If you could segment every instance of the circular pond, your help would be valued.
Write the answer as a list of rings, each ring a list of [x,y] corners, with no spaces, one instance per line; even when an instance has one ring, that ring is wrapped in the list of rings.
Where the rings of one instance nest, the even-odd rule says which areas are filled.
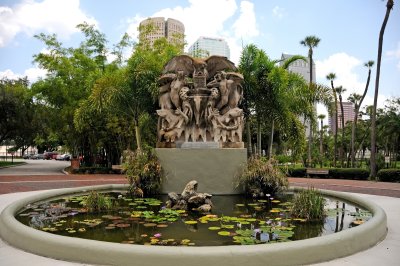
[[[83,211],[80,203],[84,198],[83,194],[93,189],[102,190],[115,190],[123,187],[110,185],[72,189],[66,189],[46,192],[13,203],[3,211],[0,221],[0,235],[10,244],[34,253],[55,258],[88,263],[120,265],[132,265],[133,260],[138,265],[178,265],[190,261],[191,266],[207,263],[218,263],[238,265],[251,261],[251,265],[270,263],[276,265],[297,265],[323,261],[348,255],[367,248],[384,238],[386,234],[386,216],[382,209],[374,204],[345,193],[321,191],[328,199],[328,213],[325,223],[307,223],[302,220],[289,217],[286,199],[264,199],[259,201],[245,200],[236,196],[213,196],[213,202],[215,206],[211,215],[203,215],[193,212],[173,211],[161,208],[163,199],[129,199],[118,193],[109,194],[117,208],[114,212],[101,213],[98,218]],[[15,216],[22,222],[40,230],[26,226],[16,220]],[[352,228],[357,223],[369,220],[363,224]],[[68,196],[77,191],[82,195]],[[135,245],[122,245],[118,243],[133,244]],[[249,244],[262,244],[242,247]]]

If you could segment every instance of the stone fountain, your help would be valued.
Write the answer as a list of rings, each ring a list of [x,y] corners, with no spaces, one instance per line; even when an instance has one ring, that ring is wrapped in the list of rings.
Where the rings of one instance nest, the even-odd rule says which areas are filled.
[[[236,194],[241,192],[235,185],[235,179],[246,163],[246,150],[242,141],[244,119],[243,110],[239,107],[243,98],[242,75],[238,72],[234,64],[225,57],[219,56],[212,56],[206,59],[193,58],[186,55],[181,55],[173,58],[164,66],[163,74],[159,79],[159,104],[160,108],[157,112],[158,116],[158,139],[156,153],[159,158],[165,174],[162,191],[166,193],[179,189],[191,180],[196,179],[203,187],[205,191],[216,194]]]

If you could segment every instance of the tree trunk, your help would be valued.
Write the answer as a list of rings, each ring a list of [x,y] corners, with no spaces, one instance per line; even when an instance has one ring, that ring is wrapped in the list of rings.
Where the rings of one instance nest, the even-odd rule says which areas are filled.
[[[272,120],[271,127],[270,143],[268,149],[269,147],[268,158],[271,159],[272,157],[273,150],[273,146],[274,130],[274,120]]]
[[[247,147],[248,157],[251,157],[253,154],[252,148],[251,133],[250,123],[250,119],[248,118],[246,122],[246,126],[247,142]]]
[[[140,151],[142,151],[141,138],[140,129],[137,123],[135,126],[135,136],[137,145],[137,149]]]
[[[258,156],[262,157],[261,142],[261,119],[259,118],[257,118],[257,152]]]
[[[351,167],[354,168],[355,166],[355,144],[356,130],[356,126],[358,118],[358,113],[357,106],[355,112],[354,120],[352,124],[352,128],[351,143]]]
[[[333,80],[331,80],[331,85],[334,97],[335,106],[334,110],[335,114],[335,124],[334,141],[334,155],[333,166],[336,167],[337,155],[337,142],[338,124],[338,118],[337,101],[337,95],[333,84]]]
[[[324,155],[323,150],[323,121],[321,118],[321,123],[320,138],[320,166],[323,167],[323,156],[324,158],[323,153]]]
[[[308,145],[308,155],[307,159],[308,163],[307,162],[308,167],[311,167],[312,165],[312,142],[313,138],[312,133],[312,121],[310,120],[309,136]]]
[[[379,86],[380,72],[382,52],[383,42],[383,38],[387,22],[388,21],[391,9],[393,8],[394,2],[393,0],[388,0],[386,7],[387,7],[385,16],[379,35],[378,50],[377,63],[377,67],[375,83],[374,104],[373,104],[371,120],[371,148],[370,167],[371,167],[370,171],[370,175],[371,179],[376,179],[377,170],[376,161],[376,113],[378,96],[379,90]]]
[[[341,142],[342,140],[341,147],[341,166],[343,169],[344,165],[345,150],[344,145],[345,145],[344,142],[344,114],[343,103],[341,94],[339,94],[339,98],[341,111],[341,118],[342,116],[341,122],[342,132],[341,130],[342,136]]]

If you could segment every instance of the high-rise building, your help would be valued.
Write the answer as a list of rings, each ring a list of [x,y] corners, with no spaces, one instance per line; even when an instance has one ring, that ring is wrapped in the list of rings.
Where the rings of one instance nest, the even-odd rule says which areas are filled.
[[[340,106],[340,102],[337,103],[338,117],[338,128],[342,128],[342,119],[344,119],[344,122],[345,126],[348,121],[354,121],[354,117],[355,113],[354,108],[354,104],[350,102],[343,102],[343,116],[342,114]],[[328,118],[330,130],[334,133],[336,132],[336,122],[335,124],[336,119],[335,115],[333,115]]]
[[[298,73],[299,74],[308,82],[310,81],[310,70],[309,63],[308,61],[304,61],[299,59],[292,63],[288,68],[288,70],[294,73]],[[288,59],[289,59],[294,56],[292,55],[286,54],[282,54],[281,59],[281,65]],[[312,82],[316,83],[316,75],[315,64],[313,61],[312,70]]]
[[[156,17],[152,18],[145,19],[140,23],[139,30],[141,34],[145,34],[144,37],[149,41],[152,46],[155,40],[165,37],[169,42],[173,42],[181,44],[184,44],[184,36],[185,28],[183,23],[175,19],[169,18],[166,21],[164,17]],[[155,28],[148,32],[145,32],[146,26],[151,25]]]
[[[189,47],[188,51],[189,55],[194,56],[192,57],[205,58],[214,55],[224,56],[228,58],[229,60],[230,56],[230,51],[229,47],[227,43],[224,39],[218,38],[204,37],[200,37]]]
[[[310,68],[309,63],[310,62],[299,59],[290,64],[290,66],[289,64],[288,71],[299,74],[300,75],[308,82],[310,81]],[[294,56],[292,55],[283,53],[281,57],[280,65],[282,66],[284,62]],[[312,82],[315,83],[316,81],[316,71],[315,64],[313,61],[312,68]],[[310,126],[310,121],[306,121],[305,125],[306,129],[306,135],[308,136],[310,132],[309,130]],[[316,112],[316,105],[314,105],[314,109]],[[299,118],[303,121],[304,117]]]

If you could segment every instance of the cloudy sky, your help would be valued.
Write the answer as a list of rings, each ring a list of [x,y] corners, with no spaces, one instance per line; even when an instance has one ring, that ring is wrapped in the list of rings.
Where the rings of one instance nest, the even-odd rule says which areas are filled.
[[[32,56],[44,50],[44,45],[32,36],[39,33],[55,33],[65,47],[76,47],[83,38],[82,34],[76,29],[76,25],[85,21],[98,27],[107,37],[110,47],[118,42],[125,31],[135,38],[139,22],[148,17],[159,16],[174,18],[184,22],[187,48],[200,36],[221,37],[226,39],[231,49],[231,60],[237,63],[243,46],[252,43],[265,50],[272,59],[279,59],[283,53],[307,55],[307,49],[298,43],[308,35],[316,35],[322,40],[314,52],[314,58],[316,62],[317,81],[329,85],[324,76],[333,71],[337,76],[336,85],[341,85],[347,89],[344,99],[352,92],[362,93],[366,83],[367,69],[362,65],[370,59],[376,62],[379,31],[385,14],[386,1],[372,0],[339,0],[331,1],[309,0],[300,1],[296,0],[170,0],[166,1],[150,0],[145,1],[131,0],[108,1],[92,0],[0,0],[0,77],[14,78],[20,76],[27,76],[32,82],[46,73],[32,63]],[[379,102],[382,107],[384,100],[393,97],[400,97],[400,7],[396,0],[385,33],[384,40]],[[364,104],[372,104],[376,69],[374,67],[370,88]]]

